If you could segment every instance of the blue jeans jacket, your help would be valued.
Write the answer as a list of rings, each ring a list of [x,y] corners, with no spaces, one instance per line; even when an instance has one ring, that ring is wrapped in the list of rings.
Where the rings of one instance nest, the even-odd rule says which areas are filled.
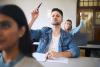
[[[45,53],[48,52],[49,47],[52,37],[52,29],[48,27],[45,27],[40,30],[31,30],[31,33],[32,37],[31,35],[32,39],[33,39],[38,41],[39,39],[39,44],[37,50],[37,52],[41,53]],[[59,48],[59,52],[68,51],[70,51],[72,53],[72,57],[78,57],[80,55],[80,51],[76,44],[73,42],[72,36],[68,33],[61,29],[61,35],[59,41],[58,45],[59,44],[58,50]]]

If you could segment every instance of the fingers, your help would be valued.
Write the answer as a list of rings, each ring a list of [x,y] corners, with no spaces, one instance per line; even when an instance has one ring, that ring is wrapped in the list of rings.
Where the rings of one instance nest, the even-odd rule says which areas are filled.
[[[51,53],[50,52],[47,56],[48,59],[54,59],[54,55]]]
[[[39,10],[37,8],[33,10],[32,13],[33,14],[38,14],[39,12]]]
[[[55,59],[56,55],[56,52],[52,51],[50,52],[49,52],[47,56],[49,60],[50,59]]]
[[[35,20],[39,15],[39,10],[38,9],[34,9],[31,14],[33,20],[34,19]]]
[[[38,13],[39,11],[39,9],[42,3],[40,3],[37,8],[36,7],[33,11],[33,13]]]

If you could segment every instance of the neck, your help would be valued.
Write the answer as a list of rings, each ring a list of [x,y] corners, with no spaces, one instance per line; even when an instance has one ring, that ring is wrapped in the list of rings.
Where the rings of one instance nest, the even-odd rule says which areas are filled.
[[[6,64],[7,63],[8,63],[15,59],[17,58],[15,57],[17,57],[19,53],[19,49],[16,47],[11,49],[5,50],[1,53],[3,53],[3,58]]]
[[[51,29],[53,30],[52,35],[56,36],[60,35],[60,31],[61,27],[58,25],[55,26]]]

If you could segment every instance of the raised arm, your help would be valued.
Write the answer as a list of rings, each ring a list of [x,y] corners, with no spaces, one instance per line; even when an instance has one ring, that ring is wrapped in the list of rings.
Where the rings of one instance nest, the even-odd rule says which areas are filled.
[[[84,17],[85,17],[84,13],[81,13],[80,16],[80,22],[79,26],[75,27],[77,28],[72,29],[71,34],[73,35],[79,32],[80,30],[84,25]]]
[[[30,30],[34,22],[37,18],[39,14],[39,9],[37,8],[33,10],[31,14],[32,17],[30,21],[29,20],[29,25],[28,23]]]
[[[80,22],[79,26],[75,27],[77,28],[72,29],[71,34],[72,32],[72,36],[73,35],[80,31],[80,30],[83,26],[84,24],[83,20],[80,20]]]

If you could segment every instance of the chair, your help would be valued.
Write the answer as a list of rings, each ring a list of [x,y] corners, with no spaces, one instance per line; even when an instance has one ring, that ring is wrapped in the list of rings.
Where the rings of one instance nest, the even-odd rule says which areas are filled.
[[[74,41],[76,45],[77,43],[77,46],[86,46],[88,41],[87,38],[87,33],[82,33],[78,32],[78,33],[74,35]]]

